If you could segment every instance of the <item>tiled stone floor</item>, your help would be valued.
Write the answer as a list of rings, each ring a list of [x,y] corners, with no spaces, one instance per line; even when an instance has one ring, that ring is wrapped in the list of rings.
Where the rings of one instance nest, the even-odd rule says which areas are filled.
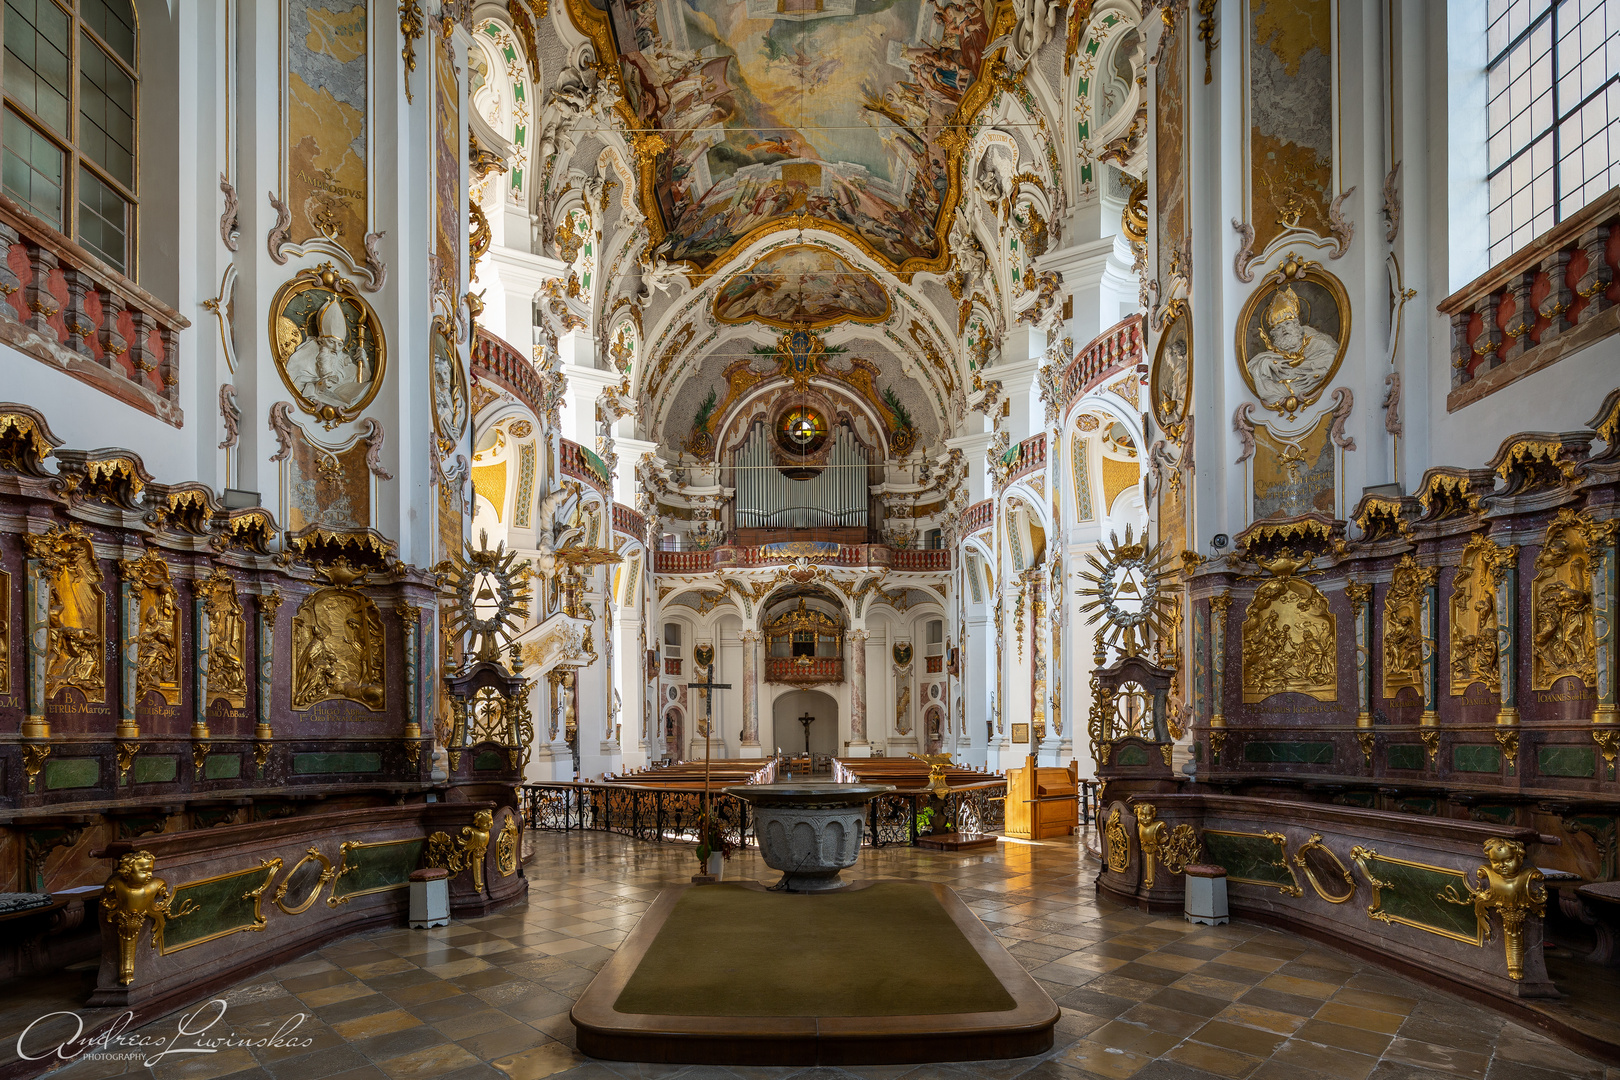
[[[1620,1068],[1610,1068],[1503,1017],[1289,934],[1247,925],[1199,927],[1096,900],[1092,887],[1097,867],[1075,839],[1037,844],[1003,842],[994,854],[956,855],[901,848],[865,852],[853,876],[905,878],[950,883],[1063,1007],[1056,1047],[1045,1057],[964,1064],[809,1070],[662,1066],[592,1061],[576,1053],[568,1009],[663,886],[685,882],[696,866],[688,847],[650,845],[603,834],[542,835],[526,865],[531,897],[520,909],[431,931],[381,930],[343,940],[228,991],[226,1016],[210,1033],[229,1027],[244,1038],[264,1038],[301,1012],[308,1017],[292,1035],[312,1041],[298,1048],[239,1049],[161,1062],[150,1070],[156,1080],[530,1080],[551,1076],[600,1080],[649,1077],[925,1078],[1187,1080],[1217,1077],[1247,1080],[1564,1080],[1620,1080]],[[139,1062],[85,1060],[52,1073],[53,1080],[88,1080],[146,1068]],[[728,864],[727,877],[770,881],[775,877],[750,850]],[[173,1015],[148,1026],[158,1036],[174,1031]]]

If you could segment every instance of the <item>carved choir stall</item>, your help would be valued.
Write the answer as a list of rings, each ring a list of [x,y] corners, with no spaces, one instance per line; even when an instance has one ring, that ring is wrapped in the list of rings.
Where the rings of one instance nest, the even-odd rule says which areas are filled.
[[[433,628],[439,604],[435,575],[397,560],[393,543],[372,530],[311,525],[287,534],[264,508],[229,509],[204,484],[160,484],[132,451],[61,449],[44,415],[26,406],[0,402],[0,730],[0,851],[0,893],[40,895],[15,904],[0,951],[0,972],[27,977],[100,955],[100,973],[88,1004],[162,1010],[355,929],[404,920],[409,874],[429,861],[457,868],[456,911],[484,913],[523,896],[514,790],[527,737],[521,713],[507,706],[521,677],[502,668],[448,686],[468,702],[452,732],[435,723],[441,692]],[[433,748],[449,744],[461,753],[447,777]],[[487,690],[500,699],[501,727],[480,702]],[[69,892],[100,885],[100,895]]]
[[[1166,672],[1131,654],[1096,673],[1092,735],[1105,785],[1099,890],[1155,910],[1179,910],[1190,862],[1223,867],[1232,912],[1293,927],[1389,964],[1509,999],[1547,997],[1558,993],[1544,941],[1557,934],[1567,950],[1608,962],[1614,951],[1617,906],[1604,900],[1616,877],[1616,823],[1620,810],[1617,626],[1620,622],[1620,391],[1615,391],[1585,431],[1512,435],[1485,468],[1432,467],[1410,495],[1369,493],[1346,523],[1319,511],[1258,520],[1235,538],[1233,552],[1186,562],[1192,669]],[[1179,675],[1193,716],[1191,777],[1171,775],[1162,689]],[[1118,558],[1098,568],[1102,605],[1119,604]]]

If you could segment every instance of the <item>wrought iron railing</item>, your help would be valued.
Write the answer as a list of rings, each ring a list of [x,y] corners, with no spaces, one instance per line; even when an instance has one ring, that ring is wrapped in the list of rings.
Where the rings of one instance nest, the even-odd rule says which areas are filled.
[[[645,787],[632,785],[555,782],[522,785],[525,822],[530,829],[555,832],[604,831],[656,843],[697,843],[703,796],[702,788]],[[874,847],[918,844],[920,812],[929,806],[928,792],[891,792],[870,803],[863,845]],[[995,782],[954,788],[945,799],[943,818],[961,832],[995,833],[1004,830],[1005,782]],[[736,846],[758,846],[751,833],[751,815],[748,803],[718,790],[711,795],[715,818],[727,839]]]

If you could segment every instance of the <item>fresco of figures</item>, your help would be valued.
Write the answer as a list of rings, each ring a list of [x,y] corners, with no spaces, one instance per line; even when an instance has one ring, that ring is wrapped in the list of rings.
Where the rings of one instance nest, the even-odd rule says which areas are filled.
[[[980,0],[901,0],[856,20],[852,0],[813,3],[707,0],[667,6],[652,0],[612,0],[609,5],[629,105],[639,118],[661,134],[671,151],[659,158],[658,199],[668,233],[661,255],[706,265],[756,228],[784,214],[802,212],[844,226],[893,264],[936,254],[938,222],[948,186],[947,157],[937,138],[976,79],[988,37],[989,15]]]

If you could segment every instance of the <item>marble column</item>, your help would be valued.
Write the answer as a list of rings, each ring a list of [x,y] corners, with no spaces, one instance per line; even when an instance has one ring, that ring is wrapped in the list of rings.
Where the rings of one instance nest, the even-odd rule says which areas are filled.
[[[758,671],[756,655],[759,636],[758,631],[748,630],[740,634],[743,656],[742,697],[743,713],[740,739],[741,757],[757,756],[759,744],[758,703]],[[746,748],[755,748],[756,754],[749,754]]]
[[[851,677],[850,742],[851,747],[867,747],[866,676],[866,642],[869,636],[866,630],[856,630],[850,635],[852,672]]]

